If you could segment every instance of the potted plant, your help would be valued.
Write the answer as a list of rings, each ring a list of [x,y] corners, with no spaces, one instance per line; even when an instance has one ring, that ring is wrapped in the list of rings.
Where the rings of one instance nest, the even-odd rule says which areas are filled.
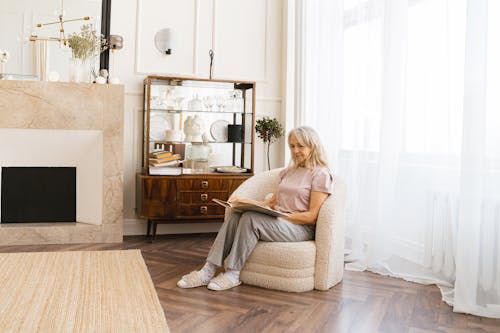
[[[86,24],[81,26],[81,31],[78,33],[73,33],[68,36],[67,42],[72,51],[72,57],[70,65],[70,77],[71,81],[76,82],[82,81],[82,66],[85,73],[89,69],[93,78],[98,77],[94,66],[95,64],[95,57],[105,50],[107,49],[107,42],[103,35],[98,34],[91,24]],[[90,73],[88,77],[90,80]]]
[[[276,118],[263,117],[263,118],[256,121],[255,129],[257,134],[259,138],[263,140],[264,143],[267,143],[267,156],[268,170],[270,170],[270,145],[282,136],[283,136],[283,129],[281,125]]]

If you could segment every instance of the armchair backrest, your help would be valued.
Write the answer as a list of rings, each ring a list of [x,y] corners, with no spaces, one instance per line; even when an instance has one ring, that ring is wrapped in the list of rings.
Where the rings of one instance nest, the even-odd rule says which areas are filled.
[[[244,182],[233,192],[232,196],[237,197],[243,197],[261,201],[264,200],[265,196],[270,193],[274,193],[278,185],[279,178],[278,176],[282,168],[267,171],[256,174]]]

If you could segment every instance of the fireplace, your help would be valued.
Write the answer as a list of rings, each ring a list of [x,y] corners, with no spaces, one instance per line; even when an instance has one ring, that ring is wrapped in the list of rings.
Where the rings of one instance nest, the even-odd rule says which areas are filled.
[[[49,203],[59,202],[58,209],[71,206],[71,217],[66,216],[66,211],[61,218],[38,216],[22,223],[0,223],[0,245],[59,244],[109,242],[121,242],[123,235],[123,129],[124,87],[120,85],[106,85],[63,83],[54,83],[31,81],[0,81],[0,176],[18,168],[43,168],[52,170],[73,169],[75,179],[68,182],[74,183],[74,194],[58,193]],[[11,222],[10,212],[3,212],[13,204],[22,208],[26,200],[18,197],[11,203],[8,198],[0,199],[0,203],[7,207],[0,207],[1,216],[0,221]],[[26,186],[7,184],[0,179],[0,195],[10,187]],[[63,203],[61,197],[67,196],[76,198],[68,203]],[[48,194],[38,193],[32,200]],[[2,182],[7,188],[2,191]],[[37,202],[32,202],[29,206],[35,206]],[[54,185],[54,180],[50,180],[49,184]]]
[[[103,140],[102,131],[92,130],[57,130],[35,129],[0,129],[0,164],[2,179],[0,183],[2,222],[78,222],[98,225],[102,224],[103,200],[103,169]],[[30,193],[18,193],[24,191],[24,187],[31,186],[39,187],[39,191],[48,191],[56,185],[59,177],[71,178],[69,169],[73,169],[74,180],[67,179],[67,181],[74,181],[73,193],[64,193],[64,184],[54,200],[46,204],[55,206],[74,205],[75,209],[75,216],[69,221],[67,216],[51,221],[46,216],[37,221],[34,216],[28,216],[29,221],[10,221],[4,220],[4,209],[12,209],[16,215],[23,212],[19,211],[26,203],[22,196],[30,196]],[[5,207],[4,191],[3,184],[10,181],[18,183],[9,185],[14,192],[9,204]],[[39,193],[31,198],[32,202],[26,208],[36,208],[39,204],[36,197],[43,194]],[[58,203],[64,196],[75,198],[74,202]],[[3,178],[4,172],[10,173],[17,178],[12,180]],[[42,174],[46,177],[53,176],[53,180],[41,179]],[[27,181],[22,177],[32,177]],[[54,207],[54,209],[61,209],[64,207]],[[23,188],[14,189],[19,186]]]
[[[3,167],[1,171],[0,200],[1,207],[0,212],[0,219],[1,223],[27,223],[58,222],[76,222],[76,167]]]

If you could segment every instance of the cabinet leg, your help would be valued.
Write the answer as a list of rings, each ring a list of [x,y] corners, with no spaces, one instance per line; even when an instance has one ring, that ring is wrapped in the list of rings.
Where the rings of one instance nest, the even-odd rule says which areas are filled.
[[[153,241],[156,235],[157,229],[157,223],[156,221],[152,221],[152,235],[151,242]]]
[[[148,219],[147,222],[147,233],[146,235],[148,239],[150,237],[151,225],[151,220]]]

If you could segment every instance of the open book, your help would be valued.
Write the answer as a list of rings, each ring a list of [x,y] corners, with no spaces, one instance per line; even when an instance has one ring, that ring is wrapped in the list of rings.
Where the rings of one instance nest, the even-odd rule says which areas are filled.
[[[248,211],[254,211],[273,216],[278,217],[287,217],[288,214],[277,211],[270,208],[266,206],[259,205],[251,203],[233,202],[229,202],[213,198],[212,200],[217,203],[227,208],[232,208],[237,211],[241,212]]]

